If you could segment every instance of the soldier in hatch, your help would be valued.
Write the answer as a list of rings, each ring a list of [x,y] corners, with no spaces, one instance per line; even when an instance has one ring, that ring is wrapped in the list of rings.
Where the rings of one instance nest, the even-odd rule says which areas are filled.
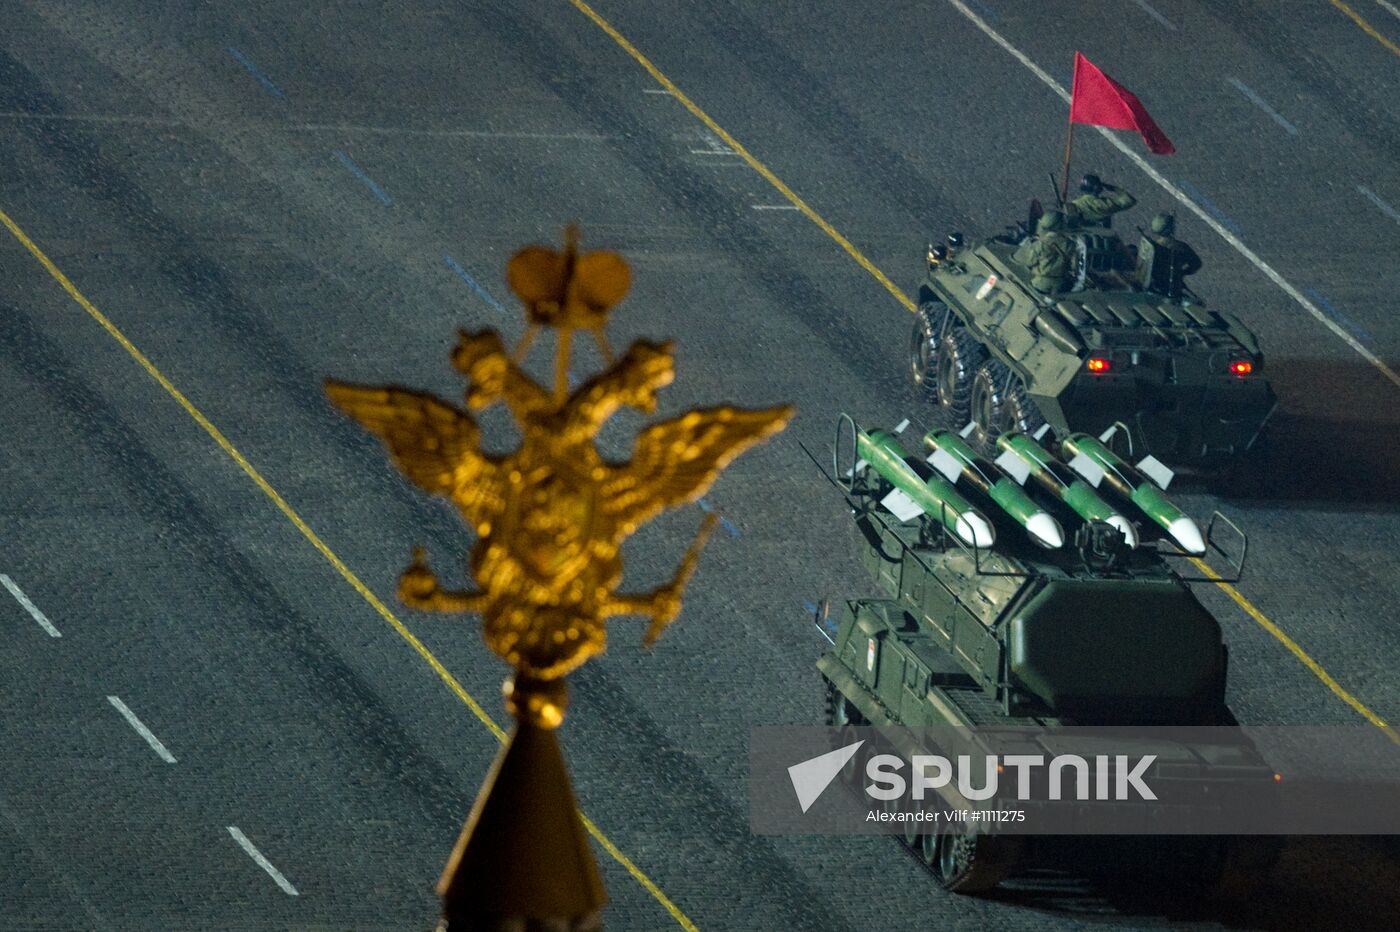
[[[1020,246],[1013,256],[1014,260],[1030,269],[1032,287],[1047,294],[1064,291],[1072,282],[1076,260],[1076,253],[1073,243],[1063,233],[1065,214],[1058,209],[1049,209],[1041,216],[1036,227],[1037,235]]]
[[[1136,198],[1127,192],[1105,183],[1096,174],[1085,174],[1081,182],[1080,189],[1081,193],[1070,201],[1065,208],[1070,228],[1110,228],[1112,215],[1132,207],[1136,204]]]
[[[1202,266],[1202,260],[1189,245],[1175,237],[1175,217],[1167,213],[1159,213],[1152,218],[1150,225],[1151,232],[1144,235],[1139,247],[1139,281],[1144,289],[1178,299],[1184,287],[1184,278],[1198,271]]]

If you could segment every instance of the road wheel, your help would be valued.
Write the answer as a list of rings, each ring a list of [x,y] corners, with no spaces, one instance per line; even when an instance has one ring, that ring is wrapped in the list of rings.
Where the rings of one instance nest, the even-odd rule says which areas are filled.
[[[844,726],[860,724],[864,719],[849,701],[829,680],[826,684],[827,701],[826,706],[826,723],[830,726],[840,728]]]
[[[938,858],[940,830],[935,823],[928,823],[928,830],[920,837],[919,853],[925,864],[931,869],[935,869]]]
[[[997,886],[1014,865],[1019,839],[955,832],[938,834],[937,855],[933,866],[935,875],[944,888],[957,893],[968,894],[988,891]]]
[[[839,774],[841,779],[846,785],[854,787],[860,785],[863,781],[869,756],[868,747],[868,742],[857,749],[842,767]],[[840,740],[840,747],[847,747],[863,739],[857,733],[854,725],[847,725],[842,730]]]
[[[919,851],[922,830],[928,823],[920,822],[911,818],[902,823],[902,839],[906,847],[914,851]],[[911,800],[906,803],[906,809],[911,816],[919,812],[918,806]]]
[[[928,301],[920,305],[911,337],[910,350],[910,373],[913,384],[926,397],[936,400],[937,396],[936,362],[937,346],[942,323],[948,312],[946,306],[940,302]]]
[[[1019,431],[1033,435],[1045,422],[1036,405],[1031,400],[1020,377],[1012,375],[1005,365],[994,359],[989,359],[978,368],[970,388],[970,414],[974,427],[970,438],[981,451],[988,454],[995,453],[997,436],[1008,431]]]
[[[972,386],[975,373],[983,358],[984,350],[959,323],[950,325],[939,342],[936,355],[937,375],[936,403],[941,413],[943,423],[951,429],[959,429],[967,423],[970,416]]]

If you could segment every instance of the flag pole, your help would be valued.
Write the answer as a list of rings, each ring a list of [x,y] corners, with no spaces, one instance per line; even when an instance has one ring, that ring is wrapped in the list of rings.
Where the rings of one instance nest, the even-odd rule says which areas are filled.
[[[1064,157],[1062,180],[1059,200],[1062,206],[1066,203],[1068,196],[1069,175],[1071,162],[1073,131],[1074,124],[1071,120],[1068,126]]]
[[[1074,119],[1073,121],[1074,103],[1076,98],[1080,53],[1076,52],[1074,68],[1072,78],[1071,97],[1061,185],[1060,200],[1062,207],[1068,198],[1069,175],[1071,162]]]

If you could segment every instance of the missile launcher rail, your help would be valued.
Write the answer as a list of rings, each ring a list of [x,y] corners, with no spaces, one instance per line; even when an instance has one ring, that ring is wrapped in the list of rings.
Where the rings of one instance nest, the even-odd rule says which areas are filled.
[[[1164,571],[1182,583],[1232,584],[1240,581],[1248,552],[1248,537],[1238,525],[1218,510],[1212,513],[1204,533],[1205,550],[1219,556],[1229,567],[1228,573],[1180,572],[1164,561],[1196,557],[1165,536],[1153,539],[1143,555],[1124,563],[1125,554],[1086,558],[1084,543],[1059,551],[1033,545],[1034,538],[1023,537],[1009,530],[1007,516],[993,506],[979,511],[959,495],[956,506],[940,501],[936,514],[925,510],[910,530],[903,521],[893,522],[880,513],[883,502],[895,485],[859,457],[861,429],[850,415],[842,412],[838,415],[830,472],[808,451],[820,471],[843,493],[867,542],[875,547],[875,539],[862,522],[870,520],[912,553],[912,559],[922,562],[924,553],[961,550],[969,560],[975,576],[1024,578],[1039,575],[1072,575],[1080,563],[1088,573]],[[994,548],[970,546],[966,538],[950,531],[968,513],[977,515],[993,527]],[[1217,528],[1227,530],[1232,544],[1226,548],[1218,541]],[[1080,537],[1100,522],[1083,521],[1080,526]],[[1066,524],[1078,517],[1066,509]],[[1046,454],[1050,462],[1063,469],[1068,468]],[[843,463],[842,448],[850,452]]]

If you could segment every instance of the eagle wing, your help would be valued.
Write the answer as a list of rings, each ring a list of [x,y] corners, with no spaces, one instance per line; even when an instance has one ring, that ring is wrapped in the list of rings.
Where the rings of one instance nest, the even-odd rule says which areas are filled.
[[[430,394],[393,386],[373,387],[326,381],[325,389],[330,401],[385,443],[395,463],[413,482],[430,493],[451,497],[473,524],[477,524],[481,509],[499,507],[500,496],[494,461],[479,450],[480,429],[471,416]]]
[[[649,427],[638,435],[631,461],[610,466],[603,496],[607,508],[619,519],[624,536],[668,508],[700,498],[713,484],[722,469],[743,451],[785,428],[795,409],[787,406],[763,410],[748,410],[724,407],[696,410]]]

